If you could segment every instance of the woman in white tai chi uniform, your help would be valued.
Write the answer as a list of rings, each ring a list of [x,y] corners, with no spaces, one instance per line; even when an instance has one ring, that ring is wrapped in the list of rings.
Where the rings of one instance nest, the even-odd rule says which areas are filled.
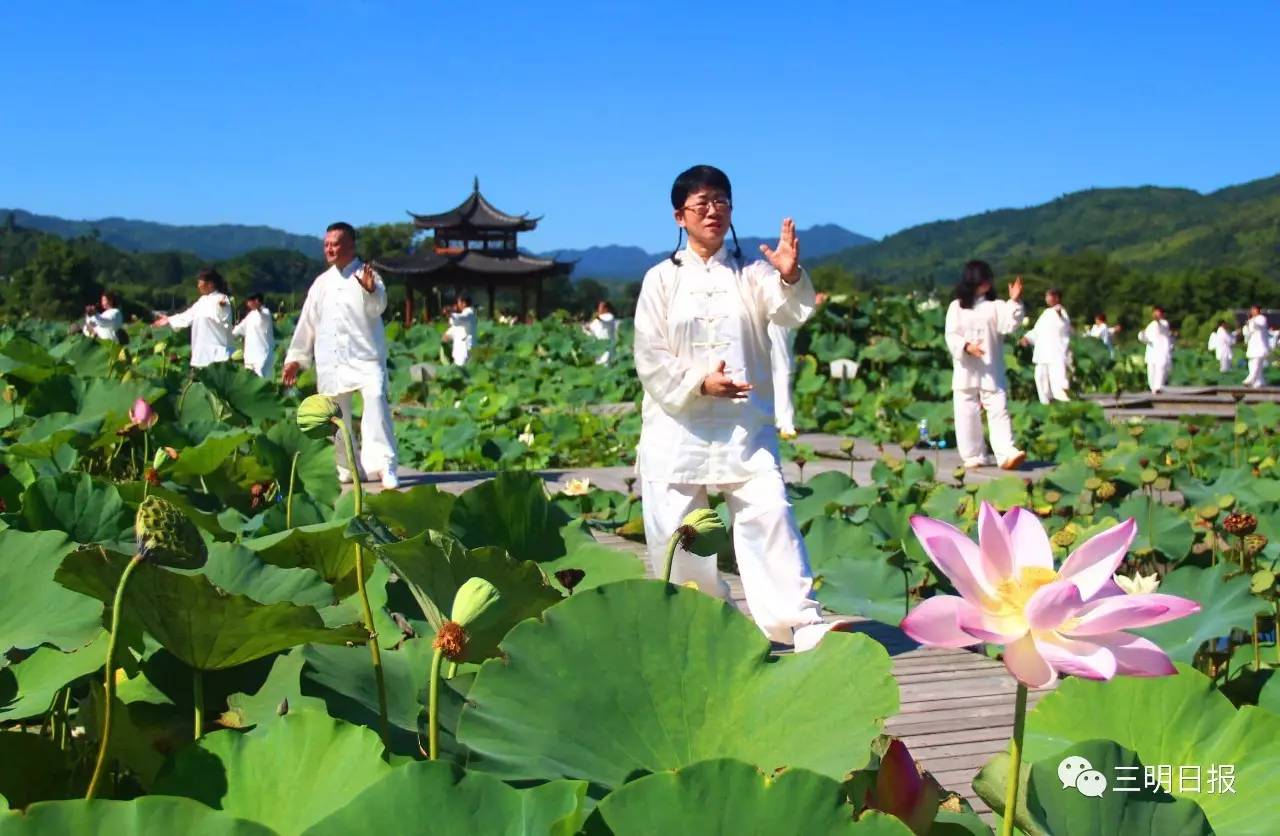
[[[118,300],[113,292],[105,291],[101,294],[98,306],[87,306],[82,332],[85,336],[113,342],[121,342],[120,336],[124,323]]]
[[[245,367],[260,377],[266,377],[271,372],[274,356],[274,328],[270,310],[264,306],[262,294],[254,293],[247,298],[245,303],[248,311],[244,317],[233,329],[233,335],[244,339],[243,360]]]
[[[454,308],[449,314],[449,325],[445,337],[451,344],[451,356],[455,365],[461,366],[466,364],[476,339],[478,318],[469,296],[462,295],[455,301]]]
[[[1161,306],[1153,306],[1153,320],[1138,335],[1138,340],[1146,345],[1145,358],[1149,387],[1152,393],[1159,393],[1167,383],[1171,369],[1174,341],[1172,331]]]
[[[1106,315],[1102,313],[1097,313],[1094,323],[1087,332],[1088,336],[1100,340],[1106,347],[1110,355],[1114,356],[1114,336],[1120,330],[1121,326],[1117,325],[1113,326],[1108,325]]]
[[[1047,405],[1054,401],[1070,401],[1068,368],[1070,364],[1070,340],[1072,329],[1069,316],[1061,303],[1061,291],[1056,288],[1050,288],[1045,295],[1046,308],[1039,317],[1034,327],[1024,340],[1034,346],[1033,361],[1035,368],[1035,381],[1040,402]]]
[[[361,392],[363,408],[359,442],[355,447],[358,464],[348,462],[344,445],[336,444],[335,455],[339,480],[348,483],[354,478],[351,468],[359,466],[369,479],[380,472],[384,489],[399,488],[396,439],[387,397],[387,355],[382,314],[386,306],[386,289],[379,274],[355,256],[356,231],[350,224],[340,222],[329,225],[324,240],[324,255],[330,267],[315,279],[307,293],[281,374],[284,385],[293,386],[301,369],[315,363],[318,393],[332,397],[338,403],[347,432],[351,431],[353,393]]]
[[[1230,371],[1233,363],[1233,349],[1235,342],[1235,336],[1224,321],[1220,319],[1217,329],[1209,336],[1207,348],[1218,360],[1220,373],[1226,373]]]
[[[1002,469],[1017,469],[1027,457],[1014,443],[1006,393],[1007,387],[1002,339],[1017,328],[1023,317],[1021,276],[1009,285],[1009,300],[996,299],[993,270],[985,261],[971,260],[965,266],[945,318],[945,342],[954,362],[952,383],[957,448],[965,467],[971,468],[998,463]],[[982,432],[982,413],[985,409],[994,459],[987,454]]]
[[[723,493],[732,515],[735,552],[750,613],[768,639],[804,650],[814,647],[831,626],[822,622],[820,607],[811,596],[812,581],[804,545],[789,506],[780,468],[773,408],[769,323],[796,328],[813,312],[815,293],[809,277],[800,266],[794,222],[784,219],[777,249],[760,246],[767,261],[744,262],[731,224],[732,196],[728,176],[712,166],[696,166],[679,175],[670,191],[675,221],[688,234],[689,244],[645,273],[635,319],[635,363],[644,391],[638,469],[642,484],[644,525],[651,563],[661,567],[667,541],[688,513],[708,506],[708,492]],[[697,556],[678,549],[671,574],[673,583],[693,581],[702,592],[728,599],[728,590],[712,558]],[[735,238],[731,248],[724,244],[728,234]]]
[[[1267,317],[1263,315],[1259,306],[1255,305],[1250,308],[1250,317],[1243,327],[1243,334],[1246,341],[1246,357],[1248,364],[1248,375],[1243,382],[1244,387],[1261,388],[1265,382],[1265,365],[1273,347],[1268,327]]]
[[[586,329],[587,333],[594,337],[607,343],[608,347],[596,360],[597,365],[606,365],[610,363],[616,350],[618,328],[619,324],[612,306],[608,301],[601,300],[598,304],[594,318],[587,324]]]
[[[226,293],[225,282],[219,273],[211,268],[203,268],[197,275],[197,288],[202,296],[186,310],[180,313],[157,318],[152,325],[159,327],[170,327],[177,330],[191,327],[191,368],[200,368],[230,359],[232,352],[232,315],[231,302]]]

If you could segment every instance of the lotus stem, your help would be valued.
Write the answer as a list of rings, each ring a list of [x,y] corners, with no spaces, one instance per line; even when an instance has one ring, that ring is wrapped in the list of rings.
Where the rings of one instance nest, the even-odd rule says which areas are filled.
[[[363,545],[357,540],[354,544],[358,594],[360,598],[365,628],[369,635],[368,644],[370,650],[378,696],[379,708],[380,734],[385,748],[389,749],[389,730],[387,700],[381,657],[371,609],[365,583],[365,566]],[[354,512],[357,517],[363,513],[363,490],[357,465],[353,441],[345,424],[340,418],[336,422],[346,448],[348,464],[353,474],[353,486]]]
[[[1259,641],[1260,621],[1259,616],[1255,613],[1253,617],[1252,644],[1254,659],[1254,672],[1261,672],[1261,654]]]
[[[1019,788],[1027,696],[1028,692],[1025,684],[1019,682],[1017,686],[1013,734],[1010,744],[1010,767],[1005,799],[1005,805],[1002,819],[1001,836],[1013,836]]]
[[[198,741],[203,736],[204,718],[204,698],[203,679],[201,670],[193,667],[193,692],[194,714],[194,739]]]
[[[147,475],[147,469],[151,460],[149,449],[149,431],[143,430],[143,445],[144,449],[143,460],[143,498],[146,499],[149,492],[149,482],[146,477]]]
[[[675,552],[678,547],[680,540],[680,533],[678,529],[671,537],[666,553],[663,574],[663,581],[669,584],[671,580]]]
[[[112,706],[115,690],[115,674],[114,663],[116,646],[119,630],[123,595],[127,582],[133,571],[142,561],[142,554],[136,554],[125,568],[119,581],[113,602],[111,625],[105,668],[104,695],[104,706],[99,748],[94,768],[85,796],[85,800],[91,800],[95,797],[105,766],[112,728]]]
[[[297,467],[301,451],[296,451],[292,457],[287,498],[285,511],[286,515],[286,529],[292,529],[292,513],[294,492]]]
[[[428,686],[428,756],[430,760],[438,760],[438,705],[440,670],[443,653],[442,648],[437,647],[434,651]]]
[[[59,714],[61,718],[60,729],[57,741],[59,748],[65,751],[67,748],[70,726],[69,715],[72,692],[70,687],[65,687],[63,692]]]

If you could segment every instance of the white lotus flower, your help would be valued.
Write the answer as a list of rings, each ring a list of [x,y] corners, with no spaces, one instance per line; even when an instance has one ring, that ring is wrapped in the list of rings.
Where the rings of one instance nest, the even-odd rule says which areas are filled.
[[[580,496],[585,495],[591,490],[589,478],[572,478],[568,480],[562,492],[565,496]]]
[[[1133,595],[1154,593],[1159,586],[1160,580],[1157,573],[1152,573],[1149,577],[1145,577],[1139,572],[1132,578],[1119,574],[1115,575],[1114,579],[1117,585],[1127,594]]]

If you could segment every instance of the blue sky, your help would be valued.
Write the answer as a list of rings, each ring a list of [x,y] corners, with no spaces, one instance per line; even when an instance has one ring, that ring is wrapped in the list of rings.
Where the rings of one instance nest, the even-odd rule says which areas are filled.
[[[5,102],[0,120],[0,205],[82,219],[116,215],[175,223],[249,222],[316,234],[333,218],[364,224],[449,208],[466,196],[474,174],[500,209],[546,216],[526,245],[539,250],[619,242],[659,250],[675,240],[667,194],[675,173],[692,163],[709,162],[726,169],[735,183],[735,223],[742,234],[768,234],[787,213],[802,226],[829,221],[875,237],[930,220],[1040,202],[1090,186],[1160,184],[1207,190],[1280,172],[1280,62],[1275,58],[1280,4],[1015,3],[585,3],[295,2],[87,3],[12,0],[5,4]]]

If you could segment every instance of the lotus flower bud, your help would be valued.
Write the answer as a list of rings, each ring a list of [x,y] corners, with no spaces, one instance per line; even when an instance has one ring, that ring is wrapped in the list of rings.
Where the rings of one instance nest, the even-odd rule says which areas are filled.
[[[479,577],[471,577],[456,592],[451,612],[451,620],[465,628],[471,625],[500,602],[501,598],[500,592],[491,582]]]
[[[194,524],[182,511],[169,502],[152,495],[146,497],[139,506],[135,519],[135,544],[137,552],[144,559],[160,565],[185,569],[194,569],[203,566],[207,558],[206,546]]]
[[[336,402],[330,397],[319,395],[313,395],[304,399],[298,407],[296,419],[299,429],[305,434],[312,437],[329,437],[335,430],[335,420],[341,414]]]
[[[1251,514],[1235,512],[1228,515],[1223,523],[1223,529],[1230,534],[1241,537],[1253,534],[1257,526],[1257,518]]]
[[[157,470],[166,462],[172,460],[178,460],[179,454],[175,448],[168,446],[163,446],[158,449],[153,457],[152,468]]]
[[[924,776],[901,740],[893,739],[881,760],[874,789],[874,797],[868,800],[869,807],[895,816],[903,822],[916,834],[928,833],[938,811],[940,799],[938,788]]]
[[[153,352],[156,356],[160,356],[164,355],[167,349],[167,343],[164,341],[158,341],[153,348]]]
[[[697,509],[686,516],[675,534],[679,537],[681,547],[690,552],[702,556],[708,556],[716,554],[728,544],[727,532],[723,523],[718,514],[709,509]]]
[[[129,417],[133,424],[147,430],[154,425],[158,419],[158,417],[149,402],[142,398],[137,398],[130,409]]]

